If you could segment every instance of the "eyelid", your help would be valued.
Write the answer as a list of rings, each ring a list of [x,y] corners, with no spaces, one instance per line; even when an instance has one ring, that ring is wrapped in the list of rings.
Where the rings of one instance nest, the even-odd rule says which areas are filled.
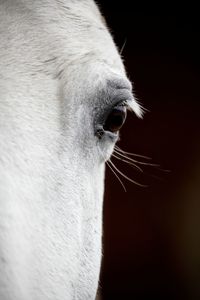
[[[113,108],[120,106],[123,106],[128,107],[129,105],[128,106],[128,101],[126,100],[122,100],[124,101],[121,101],[114,105]]]
[[[143,114],[145,110],[142,107],[137,101],[134,97],[134,96],[131,90],[126,88],[122,88],[118,89],[114,89],[113,93],[112,94],[112,98],[116,100],[114,105],[112,106],[114,107],[120,104],[120,102],[122,103],[126,103],[128,109],[132,111],[136,114],[137,117],[142,118]]]

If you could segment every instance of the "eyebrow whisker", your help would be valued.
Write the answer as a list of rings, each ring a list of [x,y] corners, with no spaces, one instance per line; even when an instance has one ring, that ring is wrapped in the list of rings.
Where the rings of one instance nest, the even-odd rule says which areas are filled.
[[[125,47],[127,40],[126,38],[122,46],[120,51],[120,55],[122,55],[122,53]]]

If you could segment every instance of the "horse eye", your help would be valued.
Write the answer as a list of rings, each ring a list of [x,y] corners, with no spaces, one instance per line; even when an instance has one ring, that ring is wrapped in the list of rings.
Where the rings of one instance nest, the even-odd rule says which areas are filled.
[[[126,119],[127,111],[127,109],[125,105],[122,105],[114,107],[110,114],[108,116],[104,124],[103,129],[110,132],[115,133],[120,130],[124,123]]]

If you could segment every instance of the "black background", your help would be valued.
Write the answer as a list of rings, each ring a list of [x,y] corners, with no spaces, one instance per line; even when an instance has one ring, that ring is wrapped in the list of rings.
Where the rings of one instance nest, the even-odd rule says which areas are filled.
[[[162,171],[157,167],[143,166],[144,175],[137,171],[125,163],[112,159],[118,168],[133,179],[141,183],[147,184],[148,188],[142,188],[122,179],[127,189],[126,193],[112,172],[107,167],[104,213],[103,261],[100,284],[100,289],[103,299],[200,299],[200,150],[200,141],[199,137],[200,121],[199,111],[200,106],[199,39],[199,18],[196,14],[197,8],[182,3],[178,8],[172,7],[154,7],[148,6],[138,7],[137,2],[127,1],[114,2],[106,1],[99,1],[101,10],[106,19],[115,41],[120,51],[126,41],[122,55],[129,79],[133,82],[135,96],[148,111],[142,120],[138,120],[133,114],[129,113],[127,121],[121,132],[121,140],[118,145],[124,150],[145,155],[152,158],[151,162],[160,164]]]

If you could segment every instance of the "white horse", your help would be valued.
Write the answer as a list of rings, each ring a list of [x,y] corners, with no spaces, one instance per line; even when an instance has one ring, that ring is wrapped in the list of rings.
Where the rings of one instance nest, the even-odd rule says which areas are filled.
[[[131,85],[126,76],[122,61],[118,52],[95,3],[91,0],[0,0],[0,300],[47,300],[94,299],[97,291],[101,259],[102,209],[105,161],[111,156],[120,129],[126,117],[126,108],[131,107],[139,117],[142,111],[132,95]]]

